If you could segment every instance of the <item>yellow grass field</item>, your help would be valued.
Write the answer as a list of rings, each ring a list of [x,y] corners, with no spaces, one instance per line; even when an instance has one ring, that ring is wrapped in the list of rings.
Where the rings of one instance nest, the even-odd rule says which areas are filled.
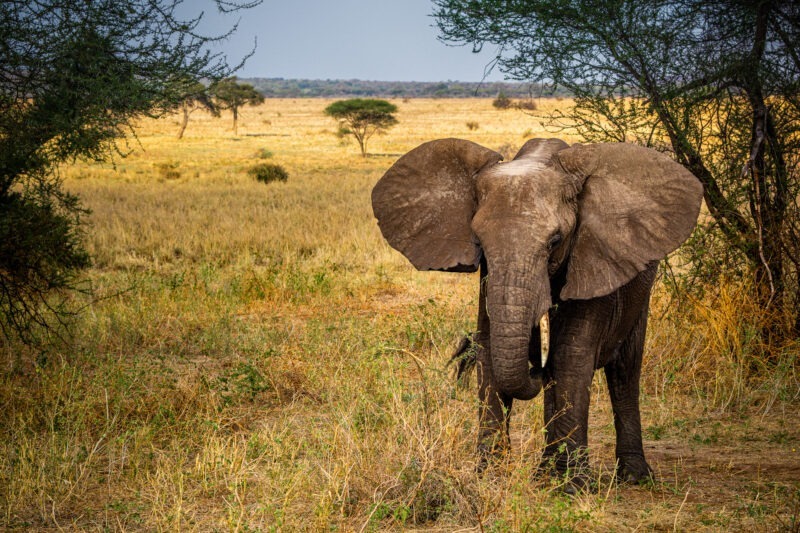
[[[650,486],[617,486],[612,480],[615,430],[602,375],[593,383],[590,446],[600,491],[575,497],[562,495],[557,482],[535,473],[544,442],[541,398],[515,404],[511,453],[482,476],[475,473],[476,391],[457,389],[446,364],[457,340],[475,326],[478,275],[417,272],[382,240],[370,208],[370,188],[399,156],[422,142],[443,137],[465,138],[511,155],[530,137],[551,136],[536,117],[517,110],[496,110],[488,99],[397,100],[399,125],[368,143],[368,158],[361,158],[355,141],[336,137],[337,125],[322,113],[330,99],[271,100],[241,112],[238,137],[233,135],[230,114],[217,119],[197,110],[182,140],[176,140],[180,117],[143,121],[127,144],[132,153],[109,164],[77,163],[63,170],[66,185],[91,209],[85,236],[95,264],[86,274],[94,298],[75,297],[81,311],[68,346],[36,350],[0,344],[0,530],[67,531],[701,531],[798,531],[800,515],[800,415],[797,346],[788,347],[770,373],[746,372],[758,363],[747,352],[757,313],[747,313],[747,290],[733,284],[713,306],[695,301],[683,315],[663,289],[654,294],[643,382],[643,422],[646,453],[659,478]],[[263,162],[281,164],[290,174],[287,182],[264,185],[246,174],[250,167]],[[569,102],[541,100],[540,111]]]

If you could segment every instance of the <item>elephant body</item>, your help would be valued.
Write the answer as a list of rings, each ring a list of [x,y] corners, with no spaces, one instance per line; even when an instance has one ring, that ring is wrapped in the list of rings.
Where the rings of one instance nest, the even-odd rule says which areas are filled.
[[[616,456],[618,477],[627,481],[642,481],[653,474],[644,457],[639,408],[639,384],[650,293],[656,273],[657,263],[652,263],[648,268],[612,294],[587,300],[559,302],[550,312],[551,336],[550,356],[544,368],[540,368],[540,342],[536,330],[532,332],[528,355],[532,374],[543,382],[547,444],[542,462],[544,466],[562,474],[568,470],[574,473],[574,485],[586,482],[586,457],[584,451],[588,444],[589,391],[595,371],[601,368],[605,371],[611,399],[617,436]],[[479,299],[478,328],[464,348],[470,348],[477,362],[479,396],[481,408],[478,445],[483,467],[487,458],[509,445],[508,430],[513,401],[509,395],[496,393],[497,385],[491,370],[491,321],[486,311],[485,295],[483,290]],[[465,355],[463,349],[454,358]]]
[[[703,187],[687,170],[656,151],[628,144],[569,145],[557,139],[534,139],[527,142],[511,162],[500,163],[501,155],[468,141],[448,139],[423,144],[396,161],[373,189],[373,208],[385,238],[421,270],[481,271],[477,332],[472,335],[477,363],[480,406],[478,450],[485,457],[508,445],[509,416],[514,399],[529,400],[543,389],[547,443],[542,463],[558,473],[570,472],[573,488],[585,485],[589,390],[595,369],[605,369],[614,413],[619,478],[638,482],[652,475],[643,453],[639,407],[639,381],[650,294],[659,260],[682,243],[696,225]],[[549,345],[546,363],[542,343]]]

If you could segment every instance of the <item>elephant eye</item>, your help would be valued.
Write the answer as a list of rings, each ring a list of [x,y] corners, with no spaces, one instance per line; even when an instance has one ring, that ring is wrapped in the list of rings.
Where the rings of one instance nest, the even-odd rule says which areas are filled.
[[[548,244],[548,248],[552,250],[554,248],[560,244],[563,239],[562,235],[560,233],[556,233],[549,239]]]

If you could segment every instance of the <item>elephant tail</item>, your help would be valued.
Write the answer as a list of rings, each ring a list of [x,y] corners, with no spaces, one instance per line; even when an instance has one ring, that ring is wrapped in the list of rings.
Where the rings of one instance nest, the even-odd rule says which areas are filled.
[[[457,386],[464,388],[468,387],[469,376],[476,366],[477,362],[477,351],[480,345],[475,341],[476,333],[470,333],[462,338],[447,364],[447,366],[456,363],[456,374]]]

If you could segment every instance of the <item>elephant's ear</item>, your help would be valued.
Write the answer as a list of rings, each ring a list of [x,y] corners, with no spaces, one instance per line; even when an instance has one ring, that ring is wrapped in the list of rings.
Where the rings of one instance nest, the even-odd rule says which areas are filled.
[[[391,246],[403,253],[418,270],[440,270],[474,272],[479,266],[481,251],[470,225],[476,209],[474,177],[482,169],[503,159],[500,154],[469,141],[456,139],[442,139],[423,144],[404,155],[388,170],[375,186],[372,192],[373,211],[383,235]]]
[[[567,283],[561,293],[562,299],[587,299],[606,295],[630,281],[651,262],[659,260],[682,244],[693,231],[699,212],[703,189],[699,181],[685,168],[665,155],[654,150],[635,145],[614,144],[577,145],[556,154],[553,159],[566,172],[584,181],[579,197],[578,221],[567,272]]]

